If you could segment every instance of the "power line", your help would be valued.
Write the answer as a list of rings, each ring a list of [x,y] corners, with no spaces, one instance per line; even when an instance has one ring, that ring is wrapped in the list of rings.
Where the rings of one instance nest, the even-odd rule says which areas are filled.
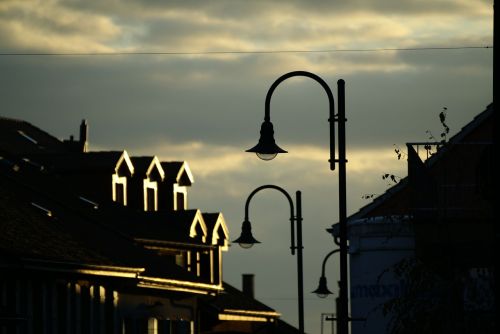
[[[313,53],[332,53],[355,52],[376,52],[399,51],[428,51],[435,50],[439,51],[444,50],[486,49],[492,49],[494,46],[469,46],[447,47],[424,47],[402,48],[378,48],[356,49],[335,49],[313,50],[265,50],[243,51],[204,51],[194,52],[172,51],[132,51],[128,52],[124,51],[110,52],[1,52],[0,56],[137,56],[154,55],[177,56],[215,55],[240,54],[268,54]]]

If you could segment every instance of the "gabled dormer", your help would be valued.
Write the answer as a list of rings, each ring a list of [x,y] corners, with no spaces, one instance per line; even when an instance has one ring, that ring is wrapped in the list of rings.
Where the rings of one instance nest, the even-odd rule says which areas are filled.
[[[222,251],[227,251],[229,244],[229,232],[222,213],[205,213],[203,214],[208,230],[208,238],[207,243],[209,242],[213,246],[208,254],[204,253],[205,259],[202,259],[202,272],[209,272],[210,274],[209,279],[212,284],[222,284]]]
[[[161,162],[161,165],[165,173],[165,177],[160,187],[160,191],[159,198],[160,202],[159,207],[160,210],[167,210],[180,211],[188,209],[188,202],[187,187],[191,186],[194,181],[194,179],[187,162],[180,162],[176,161],[174,162]]]
[[[144,211],[158,211],[158,202],[159,184],[163,181],[165,174],[159,160],[156,156],[148,156],[146,157],[132,157],[131,160],[135,170],[134,176],[131,181],[130,190],[134,192],[130,194],[131,204],[134,207]]]
[[[123,152],[116,162],[112,176],[112,201],[126,206],[128,205],[128,181],[134,174],[134,167],[128,154],[125,150]]]
[[[208,237],[211,245],[218,246],[224,251],[228,251],[229,241],[229,232],[222,213],[203,213],[204,218],[208,229]]]

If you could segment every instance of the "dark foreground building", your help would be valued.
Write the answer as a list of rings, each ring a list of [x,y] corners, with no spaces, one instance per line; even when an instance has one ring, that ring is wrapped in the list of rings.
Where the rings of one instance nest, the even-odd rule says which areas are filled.
[[[493,167],[494,159],[498,159],[494,152],[494,115],[493,104],[489,106],[448,141],[408,143],[405,151],[400,157],[408,160],[408,175],[380,196],[348,218],[350,266],[350,297],[352,317],[359,320],[351,322],[352,334],[367,333],[496,333],[496,269],[498,256],[495,251],[499,243],[497,210],[498,204],[497,172]],[[335,224],[330,231],[336,236],[339,229]]]
[[[79,139],[59,140],[27,122],[0,117],[0,333],[296,333],[295,329],[279,320],[279,313],[222,281],[222,254],[229,249],[229,235],[223,215],[219,212],[207,213],[188,207],[188,188],[193,184],[193,176],[186,162],[178,161],[161,162],[156,156],[130,157],[126,151],[92,152],[88,150],[87,123],[82,121]]]

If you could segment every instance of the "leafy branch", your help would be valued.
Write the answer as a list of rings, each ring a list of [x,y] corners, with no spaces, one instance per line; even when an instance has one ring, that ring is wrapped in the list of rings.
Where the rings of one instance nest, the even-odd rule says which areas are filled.
[[[401,148],[395,144],[392,145],[396,148],[394,148],[394,152],[396,153],[398,161],[399,159],[400,161],[402,157],[407,157],[407,154],[401,150]]]
[[[382,179],[385,180],[391,181],[393,183],[389,183],[389,185],[396,184],[403,178],[399,176],[392,174],[386,173],[382,175]]]
[[[445,144],[447,140],[448,136],[450,132],[450,128],[446,122],[448,109],[445,105],[442,109],[438,116],[442,129],[440,135],[441,140],[437,140],[436,138],[430,130],[426,130],[427,136],[428,134],[428,139],[434,143],[425,144],[424,148],[427,153],[427,158],[436,152],[432,152],[433,148],[436,144],[435,143],[440,142],[441,144]],[[384,173],[381,179],[389,181],[387,185],[391,186],[399,183],[403,178],[397,175],[389,173]],[[408,155],[401,148],[395,144],[393,144],[395,154],[398,160],[402,160],[403,158],[407,158]],[[372,199],[378,194],[365,194],[360,198],[365,199]]]
[[[447,135],[449,134],[450,130],[449,126],[446,123],[447,112],[448,108],[447,107],[443,107],[442,111],[439,113],[439,117],[441,125],[443,126],[443,130],[440,135],[441,139],[441,141],[443,144],[445,143],[447,139]]]
[[[439,120],[441,124],[442,128],[440,135],[440,142],[444,144],[447,140],[448,134],[449,136],[450,129],[446,122],[448,108],[447,107],[443,107],[441,112],[439,114]],[[428,135],[428,139],[436,142],[438,141],[431,131],[429,130],[425,130]]]

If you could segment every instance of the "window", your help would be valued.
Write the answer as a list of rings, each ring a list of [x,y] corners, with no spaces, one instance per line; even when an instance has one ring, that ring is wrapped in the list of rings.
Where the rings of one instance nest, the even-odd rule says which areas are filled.
[[[148,321],[148,328],[147,333],[150,334],[158,334],[158,320],[155,318],[149,318]]]
[[[146,211],[156,211],[156,207],[155,203],[156,195],[155,189],[151,188],[147,188],[146,191],[146,198],[147,196],[146,202],[147,206],[146,207]]]
[[[144,179],[144,211],[157,211],[158,207],[157,194],[157,184],[155,181],[151,181],[148,179]]]
[[[126,177],[121,177],[117,174],[114,174],[112,178],[112,199],[115,203],[116,202],[125,206],[127,205],[127,191],[126,187],[127,185],[127,181]]]
[[[187,208],[187,191],[186,187],[177,185],[178,184],[174,184],[174,210],[180,210],[178,211],[186,210]]]
[[[201,255],[199,251],[187,251],[187,270],[191,272],[192,272],[198,276],[200,276],[201,266]]]
[[[175,263],[179,266],[183,268],[187,267],[186,266],[186,252],[182,252],[180,253],[175,255]]]
[[[176,192],[176,201],[177,207],[176,209],[180,211],[186,209],[185,206],[185,198],[183,193],[178,192],[177,194]]]

